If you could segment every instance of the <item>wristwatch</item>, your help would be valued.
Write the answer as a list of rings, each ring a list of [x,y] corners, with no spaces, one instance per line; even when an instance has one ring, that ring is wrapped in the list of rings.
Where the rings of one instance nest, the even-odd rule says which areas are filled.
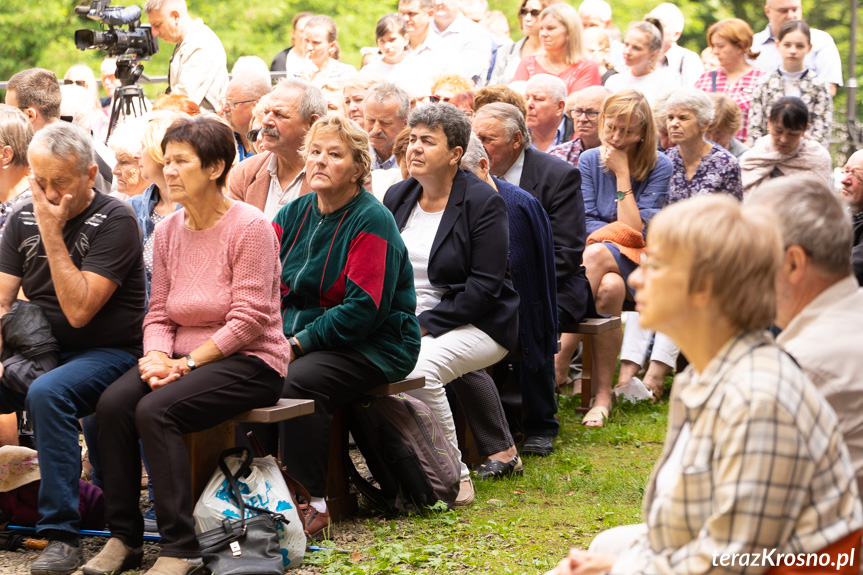
[[[302,348],[296,338],[292,337],[289,341],[290,346],[294,357],[296,358],[304,355]]]
[[[194,371],[197,367],[197,365],[193,358],[190,355],[186,354],[185,357],[186,363],[190,370],[190,371]]]

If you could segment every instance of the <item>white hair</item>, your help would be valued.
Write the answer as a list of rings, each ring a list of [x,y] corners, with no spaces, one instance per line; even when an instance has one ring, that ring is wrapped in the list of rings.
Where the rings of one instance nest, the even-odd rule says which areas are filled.
[[[255,75],[264,76],[271,84],[269,67],[264,60],[257,56],[248,55],[239,57],[235,63],[231,70],[231,76],[244,75]]]
[[[61,96],[60,116],[71,116],[76,124],[85,130],[89,133],[91,131],[94,109],[92,97],[88,89],[74,84],[60,86]]]
[[[665,29],[671,32],[682,33],[684,28],[685,22],[683,13],[677,6],[668,2],[664,2],[651,10],[648,14],[649,17],[657,18],[662,24]]]
[[[567,97],[567,87],[565,82],[558,77],[550,74],[536,74],[527,80],[525,92],[532,87],[536,86],[544,89],[547,94],[556,102],[565,102]]]
[[[608,22],[612,20],[612,9],[609,3],[604,0],[585,0],[579,5],[578,12],[582,18],[586,15],[594,16],[604,22]]]

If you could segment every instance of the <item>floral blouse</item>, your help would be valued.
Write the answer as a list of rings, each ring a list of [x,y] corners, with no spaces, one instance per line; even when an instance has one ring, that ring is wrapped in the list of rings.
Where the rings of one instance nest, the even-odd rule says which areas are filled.
[[[815,74],[812,70],[807,70],[798,82],[798,87],[801,93],[800,98],[806,105],[809,111],[810,119],[810,128],[807,135],[829,149],[830,132],[833,119],[833,102],[826,82]],[[749,135],[753,142],[768,133],[768,119],[773,102],[785,96],[785,79],[780,71],[776,70],[762,77],[756,86],[753,94],[749,117]]]
[[[743,195],[743,190],[740,167],[736,158],[726,150],[714,142],[711,149],[701,160],[692,179],[687,181],[684,164],[677,146],[665,151],[666,156],[672,161],[673,171],[670,182],[667,204],[671,204],[697,195],[713,193],[726,193],[742,201]]]

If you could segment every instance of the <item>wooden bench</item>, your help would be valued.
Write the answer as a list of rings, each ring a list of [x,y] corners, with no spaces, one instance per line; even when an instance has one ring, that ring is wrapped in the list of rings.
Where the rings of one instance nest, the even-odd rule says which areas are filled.
[[[592,336],[607,332],[621,327],[621,318],[616,316],[605,318],[588,318],[577,324],[566,325],[560,330],[564,333],[583,334],[582,343],[582,366],[581,403],[576,412],[585,412],[590,410],[592,369],[593,358],[592,353]]]
[[[250,410],[207,430],[184,435],[184,440],[190,459],[192,477],[193,495],[197,500],[218,466],[219,454],[235,445],[235,423],[275,423],[314,413],[314,401],[307,399],[282,399],[272,406]]]
[[[327,483],[326,491],[327,495],[327,504],[332,520],[335,521],[352,516],[356,513],[358,505],[356,495],[350,491],[350,483],[346,466],[346,455],[349,448],[348,443],[348,427],[344,409],[336,409],[333,414],[330,444]],[[426,378],[420,377],[380,385],[365,392],[363,396],[383,396],[399,394],[424,387]]]

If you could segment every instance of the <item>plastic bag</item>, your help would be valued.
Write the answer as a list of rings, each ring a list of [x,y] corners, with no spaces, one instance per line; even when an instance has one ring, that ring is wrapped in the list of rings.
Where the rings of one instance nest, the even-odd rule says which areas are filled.
[[[303,525],[278,465],[272,455],[253,459],[248,477],[238,479],[238,484],[245,504],[263,508],[281,514],[287,519],[287,523],[277,522],[277,527],[284,567],[289,569],[298,567],[302,562],[306,546],[306,537],[303,529]],[[197,503],[194,511],[197,534],[219,527],[224,518],[239,519],[239,508],[230,496],[229,485],[221,470],[217,469]],[[230,456],[225,459],[232,473],[236,474],[240,467],[242,460],[235,456]],[[247,510],[247,518],[258,514],[254,511]]]

